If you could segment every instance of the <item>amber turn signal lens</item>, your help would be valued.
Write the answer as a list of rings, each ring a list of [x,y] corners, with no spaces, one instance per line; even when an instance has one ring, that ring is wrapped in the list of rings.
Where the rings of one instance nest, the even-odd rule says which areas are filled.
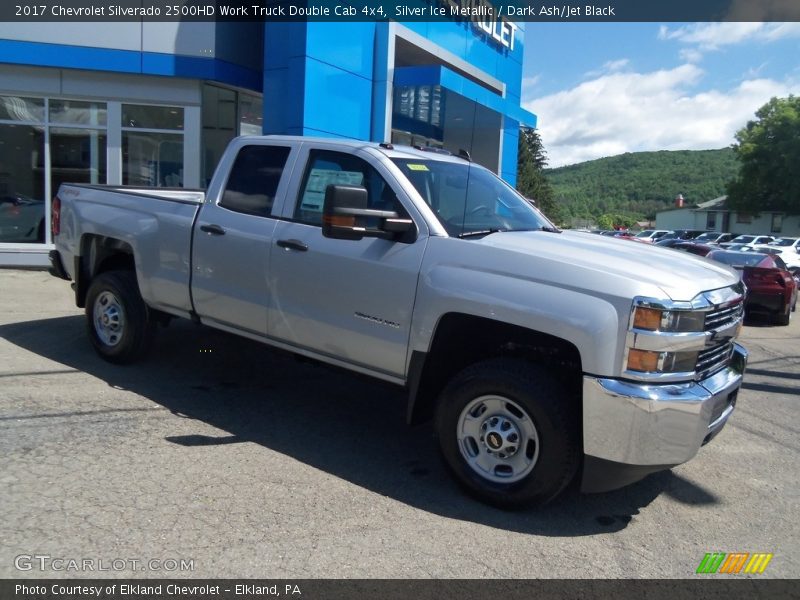
[[[662,311],[657,309],[637,307],[634,313],[634,320],[633,325],[635,328],[655,331],[660,328],[662,316]]]
[[[627,369],[632,371],[647,372],[654,372],[658,371],[658,364],[661,353],[657,352],[634,349],[629,349]]]

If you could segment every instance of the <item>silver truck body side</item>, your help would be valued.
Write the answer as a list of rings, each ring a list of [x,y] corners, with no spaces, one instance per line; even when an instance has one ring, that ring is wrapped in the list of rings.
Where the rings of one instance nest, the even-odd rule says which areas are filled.
[[[84,236],[98,236],[125,242],[132,250],[142,297],[151,307],[187,317],[191,310],[189,288],[191,227],[204,196],[203,192],[167,191],[160,198],[156,190],[136,190],[99,186],[64,185],[58,193],[62,200],[61,233],[57,241],[58,247],[64,249],[69,257],[81,255],[91,249],[80,247]],[[73,260],[67,260],[64,265],[71,277],[75,278]]]

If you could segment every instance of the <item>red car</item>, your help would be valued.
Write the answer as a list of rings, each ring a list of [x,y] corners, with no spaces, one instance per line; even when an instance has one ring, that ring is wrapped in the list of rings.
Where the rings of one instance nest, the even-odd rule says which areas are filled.
[[[671,246],[674,249],[683,251],[702,256],[706,256],[711,252],[717,249],[706,244],[690,241],[683,241]]]
[[[777,325],[788,325],[796,306],[798,290],[796,281],[780,257],[756,252],[743,252],[720,250],[714,250],[708,254],[707,258],[726,264],[742,271],[742,278],[748,290],[745,305],[746,313],[764,313],[769,315]]]

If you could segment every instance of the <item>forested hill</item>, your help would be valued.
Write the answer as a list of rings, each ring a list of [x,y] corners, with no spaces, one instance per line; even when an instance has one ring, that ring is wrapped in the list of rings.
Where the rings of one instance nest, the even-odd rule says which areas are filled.
[[[680,193],[685,197],[687,204],[707,201],[725,194],[725,186],[738,172],[738,164],[731,148],[715,150],[693,151],[664,151],[629,153],[553,169],[547,169],[545,173],[554,190],[556,200],[562,207],[565,217],[595,218],[603,214],[619,214],[638,219],[654,218],[656,211],[673,206],[675,197]]]

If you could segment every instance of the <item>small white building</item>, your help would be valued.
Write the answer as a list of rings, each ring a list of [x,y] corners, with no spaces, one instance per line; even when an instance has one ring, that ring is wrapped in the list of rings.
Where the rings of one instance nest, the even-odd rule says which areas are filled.
[[[656,216],[656,229],[689,229],[728,232],[738,234],[756,234],[793,237],[800,237],[800,215],[788,215],[783,212],[765,212],[755,215],[729,210],[727,206],[727,195],[712,200],[659,211]]]

